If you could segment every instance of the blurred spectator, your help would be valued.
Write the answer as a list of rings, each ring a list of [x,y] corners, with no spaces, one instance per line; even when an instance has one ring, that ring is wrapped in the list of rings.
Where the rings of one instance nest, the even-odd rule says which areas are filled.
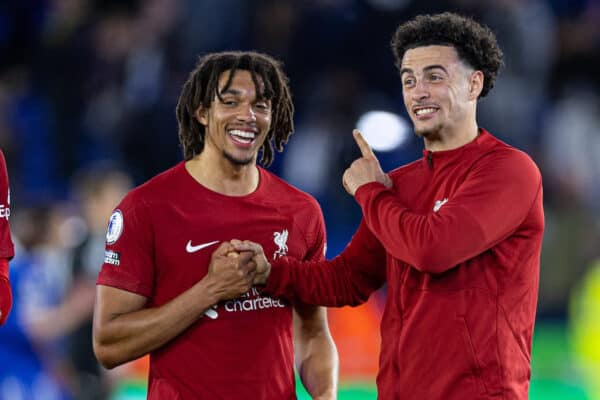
[[[58,229],[62,217],[54,206],[41,206],[31,209],[23,210],[13,216],[14,228],[17,245],[17,256],[11,263],[10,276],[13,288],[13,310],[6,324],[0,331],[0,399],[21,400],[65,400],[71,398],[67,389],[69,369],[66,359],[66,351],[64,342],[61,338],[38,329],[38,322],[45,317],[47,310],[57,305],[61,300],[67,279],[64,268],[64,259]],[[53,324],[61,324],[56,319]]]
[[[548,229],[546,234],[540,292],[544,299],[540,312],[544,314],[549,313],[555,316],[564,314],[570,291],[585,271],[591,260],[600,256],[600,251],[597,245],[600,241],[600,162],[600,97],[586,88],[575,86],[566,92],[549,111],[544,122],[544,135],[541,142],[540,152],[545,162],[544,168],[546,181],[548,181],[546,196]]]
[[[69,355],[77,377],[74,391],[78,400],[104,399],[107,395],[107,385],[92,349],[92,322],[95,293],[95,282],[103,260],[107,222],[113,209],[134,184],[127,175],[116,168],[100,166],[95,166],[82,171],[77,175],[74,186],[86,227],[84,238],[72,251],[72,260],[71,264],[72,282],[58,311],[68,313],[69,320],[66,329],[71,325],[69,340]]]
[[[39,336],[65,341],[65,357],[68,361],[70,370],[69,387],[75,398],[79,400],[105,399],[108,394],[108,387],[92,349],[92,320],[95,295],[95,283],[104,255],[104,246],[107,222],[112,210],[131,187],[132,183],[127,175],[115,168],[99,165],[80,171],[73,184],[80,207],[83,221],[74,216],[65,219],[62,226],[63,232],[78,240],[67,252],[64,264],[53,267],[65,269],[66,280],[60,301],[45,310],[44,315],[38,317],[33,330]]]
[[[107,221],[113,208],[133,184],[127,175],[111,167],[98,166],[87,169],[78,174],[74,182],[75,193],[80,204],[82,217],[55,206],[45,206],[23,211],[15,217],[17,235],[24,247],[11,266],[14,270],[15,310],[16,316],[11,327],[13,340],[21,343],[9,356],[17,362],[30,363],[29,370],[18,370],[8,381],[23,379],[18,386],[25,388],[35,388],[39,380],[61,399],[68,395],[80,400],[103,399],[107,397],[109,388],[93,353],[91,341],[92,317],[95,294],[95,280],[102,262]],[[23,399],[46,399],[24,390]],[[1,342],[0,351],[8,351],[8,339]],[[10,395],[0,399],[14,399]]]

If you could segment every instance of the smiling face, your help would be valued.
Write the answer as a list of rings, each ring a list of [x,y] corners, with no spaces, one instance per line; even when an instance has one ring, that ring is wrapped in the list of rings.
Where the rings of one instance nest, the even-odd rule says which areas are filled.
[[[199,108],[195,116],[201,124],[205,126],[206,131],[204,151],[218,153],[232,164],[238,166],[242,166],[256,163],[258,151],[264,142],[271,125],[272,112],[271,101],[257,97],[257,91],[250,72],[246,70],[237,70],[234,75],[228,88],[224,89],[230,75],[229,71],[223,72],[220,77],[218,85],[220,97],[215,96],[208,109]]]
[[[457,135],[474,122],[476,102],[481,89],[483,78],[481,71],[475,71],[461,61],[455,49],[449,46],[431,45],[407,50],[402,60],[401,75],[404,103],[414,125],[416,134],[430,140]]]

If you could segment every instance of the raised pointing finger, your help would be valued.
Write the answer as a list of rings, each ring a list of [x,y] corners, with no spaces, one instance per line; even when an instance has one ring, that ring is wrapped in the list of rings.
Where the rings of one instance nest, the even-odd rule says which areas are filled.
[[[353,135],[356,142],[360,150],[362,155],[364,158],[368,158],[377,159],[369,144],[368,143],[364,138],[359,130],[355,129],[353,131]]]

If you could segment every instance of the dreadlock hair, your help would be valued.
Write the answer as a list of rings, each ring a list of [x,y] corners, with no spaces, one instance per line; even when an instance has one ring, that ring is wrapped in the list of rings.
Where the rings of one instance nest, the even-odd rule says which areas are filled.
[[[244,52],[232,51],[207,54],[200,58],[195,68],[184,85],[176,109],[176,114],[178,122],[178,134],[185,160],[189,160],[203,151],[205,140],[205,128],[196,118],[196,112],[200,106],[208,109],[215,98],[221,99],[221,92],[228,89],[237,70],[246,70],[250,72],[253,80],[258,98],[271,101],[272,117],[272,122],[264,142],[260,149],[262,153],[260,163],[267,168],[272,163],[274,156],[274,149],[280,152],[294,130],[293,117],[294,109],[288,84],[288,79],[281,67],[281,63],[268,55],[250,51]],[[220,75],[226,71],[230,72],[229,77],[223,88],[218,87]]]
[[[499,70],[503,63],[503,54],[497,43],[494,33],[487,27],[470,18],[448,12],[432,15],[420,15],[413,19],[400,25],[393,36],[391,43],[395,58],[396,67],[400,70],[403,57],[406,51],[418,47],[433,45],[451,46],[455,48],[460,59],[475,69],[483,72],[484,78],[483,86],[480,97],[485,97],[493,87]]]

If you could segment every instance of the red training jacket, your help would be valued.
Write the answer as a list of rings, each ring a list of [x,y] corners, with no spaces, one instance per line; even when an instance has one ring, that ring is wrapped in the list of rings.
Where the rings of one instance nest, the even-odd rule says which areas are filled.
[[[393,171],[390,176],[395,186],[389,190],[379,183],[362,185],[354,196],[362,208],[363,221],[349,244],[340,255],[331,261],[304,263],[288,258],[274,261],[266,292],[327,306],[357,305],[365,301],[371,293],[387,281],[387,298],[381,325],[382,342],[377,386],[379,399],[438,400],[527,399],[530,379],[530,356],[538,290],[540,255],[544,225],[541,176],[534,162],[524,153],[498,140],[483,129],[473,142],[454,150],[424,153],[423,158]]]

